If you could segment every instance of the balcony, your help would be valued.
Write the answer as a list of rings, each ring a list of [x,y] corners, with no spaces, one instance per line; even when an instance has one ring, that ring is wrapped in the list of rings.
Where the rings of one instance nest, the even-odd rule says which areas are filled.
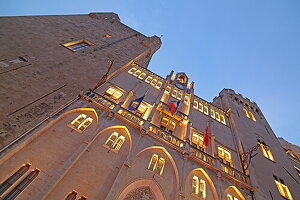
[[[172,135],[166,131],[152,124],[151,124],[148,129],[151,135],[151,136],[155,136],[162,140],[163,141],[171,146],[172,146],[179,150],[179,151],[183,151],[184,149],[185,144],[183,140],[180,139],[175,136]]]
[[[170,116],[174,116],[171,113],[171,109],[169,105],[167,103],[161,102],[160,101],[160,106],[158,108],[159,111],[161,111]],[[174,118],[179,121],[186,120],[188,119],[188,116],[185,114],[179,111],[176,111],[175,114]]]
[[[109,100],[95,92],[91,91],[86,92],[83,96],[83,98],[89,101],[90,102],[92,102],[101,107],[105,109],[105,110],[109,110],[109,111],[114,109],[116,105],[116,103],[113,103],[115,102]]]
[[[117,112],[120,116],[124,117],[128,121],[131,123],[132,123],[136,126],[140,126],[140,127],[144,125],[145,120],[140,117],[139,116],[124,108],[120,108]],[[123,119],[121,118],[120,118],[121,120]]]
[[[222,163],[220,163],[220,167],[222,171],[231,176],[231,177],[240,181],[247,184],[250,184],[250,180],[249,176],[246,175],[242,172],[226,164]]]
[[[203,151],[200,150],[192,146],[190,146],[190,150],[191,156],[196,158],[214,167],[216,167],[216,158],[215,158],[208,154]]]

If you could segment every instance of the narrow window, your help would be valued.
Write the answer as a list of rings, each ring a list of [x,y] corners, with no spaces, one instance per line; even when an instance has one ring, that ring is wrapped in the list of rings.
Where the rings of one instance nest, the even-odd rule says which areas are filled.
[[[118,151],[121,147],[123,144],[125,140],[125,137],[123,136],[119,136],[115,143],[114,142],[113,148]]]
[[[167,132],[172,133],[173,133],[176,127],[176,125],[175,121],[172,120],[166,117],[163,117],[161,121],[161,123],[160,127],[167,131]]]
[[[158,155],[154,154],[153,154],[150,161],[148,168],[149,170],[154,171],[155,171],[157,164],[158,159]]]
[[[156,85],[157,81],[157,79],[153,79],[150,84],[150,85],[154,87]]]
[[[105,143],[106,145],[112,148],[113,146],[113,145],[117,139],[118,137],[118,133],[117,132],[113,132],[110,136]]]
[[[199,147],[202,148],[206,146],[204,145],[203,144],[203,140],[204,140],[202,135],[196,134],[198,133],[193,133],[192,136],[192,143],[195,144],[199,149]]]
[[[76,130],[81,133],[92,123],[93,119],[84,114],[81,114],[71,122],[68,126]]]
[[[215,119],[220,122],[220,114],[217,112],[215,112],[215,117],[216,115]]]
[[[159,175],[162,175],[164,168],[165,163],[165,159],[163,158],[159,158],[157,166],[157,170]]]
[[[104,97],[105,97],[111,100],[116,102],[123,94],[121,91],[115,88],[111,87],[112,88],[107,89],[105,93],[104,92]]]
[[[175,88],[172,92],[172,95],[175,99],[177,96],[177,90]]]
[[[87,200],[87,197],[83,196],[82,196],[77,200]]]
[[[12,200],[16,198],[32,181],[37,177],[40,171],[37,169],[34,170],[27,175],[16,187],[5,196],[3,200]]]
[[[137,69],[135,68],[131,68],[128,72],[129,74],[133,74]]]
[[[78,130],[83,131],[92,123],[93,119],[89,117],[90,118],[85,119],[78,127]]]
[[[146,75],[146,73],[141,73],[138,77],[139,79],[143,79]]]
[[[215,118],[215,111],[211,109],[210,112],[211,110],[211,116],[214,120]]]
[[[194,101],[193,108],[198,109],[198,102],[196,101]]]
[[[9,188],[24,174],[28,171],[31,165],[28,163],[24,164],[23,164],[21,168],[16,172],[12,175],[0,185],[0,195],[1,195]]]
[[[287,199],[289,200],[293,200],[293,199],[289,190],[289,189],[285,184],[282,179],[280,179],[276,176],[274,175],[275,180],[274,180],[279,192],[281,195],[282,196]]]
[[[230,166],[232,166],[232,159],[231,152],[220,146],[218,146],[218,155],[220,159],[221,159],[223,163],[228,164]]]
[[[299,176],[300,176],[300,168],[299,168],[295,166],[294,167],[296,170]]]
[[[178,92],[177,99],[181,100],[182,98],[182,93],[180,92]]]
[[[159,89],[161,88],[162,84],[161,80],[160,82],[159,80],[157,84],[155,87]]]
[[[165,90],[166,93],[169,94],[171,90],[171,87],[169,86],[167,86]]]
[[[204,199],[206,198],[206,184],[204,180],[202,179],[200,180],[199,189],[199,196]]]
[[[141,117],[143,117],[143,116],[146,112],[148,108],[147,105],[146,105],[142,102],[138,108],[135,114]]]
[[[226,125],[225,117],[222,115],[220,115],[220,119],[221,123],[225,124]]]
[[[245,109],[243,109],[244,114],[249,118],[250,118],[249,112]]]
[[[201,103],[199,103],[199,111],[202,112],[204,111],[203,104]]]
[[[146,83],[150,83],[152,79],[152,76],[148,76],[145,81]]]
[[[78,128],[79,125],[85,120],[87,116],[85,114],[81,114],[71,122],[71,125],[75,126],[74,127],[74,128]]]
[[[199,193],[199,189],[198,191],[199,187],[199,180],[197,176],[194,176],[192,180],[192,193],[196,195],[200,194]]]
[[[255,121],[256,121],[256,119],[252,112],[249,112],[249,114],[252,120]]]
[[[73,190],[73,191],[69,193],[67,197],[66,196],[65,200],[75,200],[78,193],[78,192]]]
[[[142,73],[140,72],[142,71],[138,70],[133,74],[133,76],[137,76],[136,77],[140,75]]]
[[[204,114],[208,115],[208,107],[206,106],[204,106]]]
[[[263,141],[262,143],[260,142],[259,144],[262,152],[264,156],[265,157],[273,161],[274,161],[274,158],[270,149],[267,145],[265,145]]]
[[[79,51],[93,45],[92,43],[86,40],[79,40],[81,41],[76,41],[63,44],[63,46],[73,51]]]

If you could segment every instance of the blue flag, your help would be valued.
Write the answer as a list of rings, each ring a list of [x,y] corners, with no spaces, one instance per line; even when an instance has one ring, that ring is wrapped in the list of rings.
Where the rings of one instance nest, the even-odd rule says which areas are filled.
[[[143,96],[138,98],[131,101],[131,103],[129,105],[128,110],[134,111],[137,110],[143,100],[145,96],[146,95]]]

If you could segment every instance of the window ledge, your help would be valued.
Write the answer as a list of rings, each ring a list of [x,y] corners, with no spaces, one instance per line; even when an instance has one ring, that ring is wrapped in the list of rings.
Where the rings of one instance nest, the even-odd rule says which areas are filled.
[[[119,151],[114,149],[109,146],[105,144],[101,145],[110,151],[117,154],[119,153]]]

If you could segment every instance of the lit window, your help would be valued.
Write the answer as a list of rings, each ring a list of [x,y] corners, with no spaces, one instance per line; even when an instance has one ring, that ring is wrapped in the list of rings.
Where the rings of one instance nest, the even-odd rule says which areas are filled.
[[[191,139],[193,145],[194,143],[199,149],[199,147],[202,148],[206,146],[202,144],[204,144],[203,141],[204,140],[203,136],[198,134],[194,132],[192,135],[192,141]]]
[[[122,146],[125,140],[125,137],[121,135],[119,136],[120,135],[116,132],[113,132],[106,141],[105,144],[106,145],[110,148],[116,150],[116,151],[120,150],[120,149]]]
[[[68,126],[76,130],[81,133],[82,132],[92,123],[93,119],[84,114],[81,114],[71,122]]]
[[[171,87],[169,86],[167,86],[165,92],[169,94],[171,90]]]
[[[249,112],[249,114],[252,120],[255,121],[256,121],[256,119],[253,113],[251,112]]]
[[[157,84],[155,87],[159,89],[160,87],[161,89],[162,84],[161,80],[160,82],[159,80]]]
[[[63,44],[63,46],[73,51],[79,51],[93,45],[93,44],[85,40],[79,40],[81,41],[68,42],[70,43]]]
[[[149,163],[148,169],[155,172],[160,175],[162,175],[164,168],[165,163],[165,159],[161,157],[160,159],[157,154],[153,154]]]
[[[152,76],[148,76],[145,81],[146,83],[150,83],[152,79]]]
[[[177,99],[181,100],[182,98],[182,93],[180,92],[178,92]]]
[[[102,37],[109,38],[113,36],[109,34],[105,34],[106,35],[102,35],[104,36]]]
[[[198,109],[198,102],[196,101],[194,101],[193,108]]]
[[[204,111],[204,108],[202,103],[199,103],[199,111],[202,112]]]
[[[232,195],[228,194],[227,194],[226,198],[228,199],[226,200],[233,200],[233,199]]]
[[[137,76],[136,77],[140,75],[142,73],[140,72],[142,71],[138,70],[133,74],[133,76]]]
[[[11,200],[16,198],[32,181],[37,177],[40,171],[39,169],[34,169],[36,170],[31,171],[25,178],[6,195],[3,199],[7,200]]]
[[[157,82],[157,79],[153,79],[150,84],[151,86],[155,86]]]
[[[204,106],[204,114],[208,115],[208,107],[206,106]]]
[[[244,114],[249,118],[250,118],[250,116],[247,110],[245,109],[243,109]]]
[[[104,96],[105,97],[111,100],[116,101],[124,94],[119,90],[115,88],[110,87],[105,93]]]
[[[75,200],[78,193],[78,192],[73,190],[73,191],[69,193],[67,197],[66,196],[65,200]]]
[[[133,74],[137,69],[135,68],[131,68],[128,72],[129,74]]]
[[[142,102],[136,111],[135,114],[141,117],[143,117],[143,116],[146,112],[148,108],[147,105],[146,105]]]
[[[220,122],[220,114],[217,112],[215,112],[215,119]]]
[[[219,158],[223,161],[222,162],[231,166],[232,166],[232,159],[231,152],[224,148],[220,146],[218,146],[218,154]]]
[[[172,92],[172,95],[175,99],[177,96],[177,90],[175,88]]]
[[[259,143],[261,150],[264,156],[269,159],[273,161],[274,161],[274,158],[271,151],[270,150],[268,146],[263,143]]]
[[[0,185],[0,195],[1,195],[9,188],[23,175],[28,171],[31,165],[28,163],[24,164],[23,164],[21,168],[16,172],[12,175]]]
[[[226,125],[225,117],[222,115],[220,115],[220,119],[221,123],[225,124]]]
[[[195,196],[196,195],[202,199],[205,199],[206,197],[206,184],[204,180],[202,179],[199,180],[199,177],[195,176],[194,176],[192,180],[192,192]]]
[[[159,175],[162,175],[165,163],[165,159],[163,158],[159,158],[157,166],[157,170],[159,173]]]
[[[274,180],[278,190],[282,197],[283,196],[285,198],[289,200],[293,200],[293,199],[290,192],[288,187],[285,184],[283,180],[274,175],[275,180]]]
[[[146,73],[141,73],[138,78],[141,79],[143,79],[146,75]]]
[[[211,110],[211,116],[214,120],[215,118],[215,111],[211,109],[210,112]]]
[[[176,122],[166,117],[163,117],[161,121],[161,123],[160,127],[164,129],[170,133],[173,133],[176,127]]]

